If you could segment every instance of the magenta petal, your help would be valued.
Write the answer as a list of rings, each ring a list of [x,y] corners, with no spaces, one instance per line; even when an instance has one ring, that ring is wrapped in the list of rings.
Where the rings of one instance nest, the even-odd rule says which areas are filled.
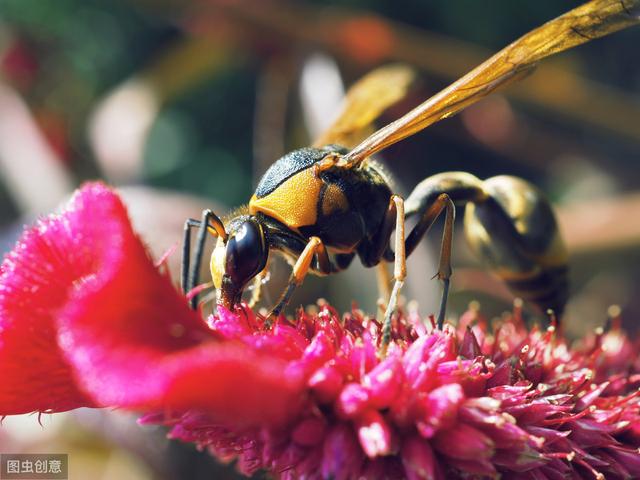
[[[243,315],[236,315],[223,306],[219,306],[217,309],[217,315],[210,315],[207,321],[211,329],[217,333],[221,338],[230,339],[238,339],[243,336],[252,334],[253,331]]]
[[[396,397],[401,384],[404,381],[401,363],[396,354],[390,354],[386,359],[381,362],[367,374],[362,378],[362,383],[368,391],[371,405],[377,408],[382,409],[387,408]]]
[[[313,371],[321,366],[335,355],[335,348],[332,341],[324,331],[320,331],[306,348],[303,355],[302,364],[308,371]]]
[[[323,419],[315,417],[310,417],[300,422],[292,431],[292,439],[298,444],[304,446],[311,446],[319,444],[323,441],[326,428],[326,423]]]
[[[640,453],[636,450],[631,450],[626,448],[616,447],[613,446],[608,449],[608,453],[614,458],[635,478],[640,478]]]
[[[479,460],[491,458],[494,453],[494,443],[490,438],[477,429],[464,423],[459,423],[454,427],[447,430],[440,430],[433,439],[434,448],[444,455],[452,458],[464,460]]]
[[[494,465],[487,459],[470,459],[466,460],[460,459],[454,459],[451,463],[456,468],[464,472],[472,478],[495,479],[499,478]]]
[[[341,393],[336,406],[338,414],[345,418],[354,418],[364,412],[368,405],[369,399],[369,393],[365,387],[357,383],[352,383],[345,386]]]
[[[459,407],[463,402],[465,397],[462,388],[459,384],[448,384],[435,389],[428,394],[423,402],[423,413],[418,423],[418,429],[422,436],[426,438],[430,438],[440,429],[445,429],[451,427],[455,421]]]
[[[474,334],[473,330],[467,325],[459,350],[460,355],[464,358],[469,359],[473,359],[481,354],[481,349],[477,339]]]
[[[353,431],[346,424],[337,424],[328,433],[323,446],[323,456],[321,468],[321,473],[323,478],[329,478],[337,480],[346,480],[357,477],[362,468],[362,464],[364,459],[356,439]]]
[[[358,437],[363,450],[369,458],[373,458],[390,454],[392,450],[392,429],[379,412],[371,410],[364,413],[357,422]]]
[[[433,450],[425,440],[417,436],[414,436],[404,440],[401,451],[401,455],[406,474],[409,480],[433,480],[442,478],[439,472]]]
[[[453,360],[456,358],[455,334],[452,330],[446,329],[443,331],[437,331],[426,337],[422,337],[416,340],[407,351],[403,359],[403,365],[405,372],[405,376],[410,384],[412,389],[417,392],[426,390],[433,387],[438,377],[436,373],[438,367],[441,363]]]
[[[320,403],[331,403],[339,396],[343,383],[343,378],[336,368],[329,366],[324,366],[316,371],[308,380],[308,385]]]

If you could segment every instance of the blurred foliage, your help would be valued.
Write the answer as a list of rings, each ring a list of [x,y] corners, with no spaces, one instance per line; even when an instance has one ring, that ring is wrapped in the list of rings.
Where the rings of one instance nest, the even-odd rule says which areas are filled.
[[[88,95],[96,96],[104,92],[128,76],[133,74],[157,52],[162,52],[166,45],[180,33],[176,28],[158,18],[146,14],[127,1],[73,0],[3,0],[0,4],[0,14],[4,22],[20,32],[32,42],[44,61],[41,68],[48,76],[65,75],[76,78],[74,87],[84,83]],[[54,82],[53,78],[47,78],[47,82]]]
[[[145,154],[145,170],[152,185],[181,189],[217,199],[229,205],[238,205],[247,201],[253,186],[251,177],[252,149],[251,126],[253,121],[255,77],[248,69],[235,69],[223,72],[172,102],[161,112],[150,133]],[[221,112],[233,112],[230,116]]]

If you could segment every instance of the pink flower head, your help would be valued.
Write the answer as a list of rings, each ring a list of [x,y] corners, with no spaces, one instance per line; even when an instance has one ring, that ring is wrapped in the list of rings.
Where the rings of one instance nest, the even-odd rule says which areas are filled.
[[[0,267],[0,375],[11,379],[0,392],[0,414],[62,410],[84,406],[112,406],[146,412],[140,423],[168,424],[170,436],[205,448],[222,461],[235,461],[237,469],[248,476],[262,469],[279,478],[399,478],[422,479],[455,478],[634,478],[640,476],[640,368],[634,353],[638,348],[617,326],[574,347],[553,329],[526,328],[517,310],[493,329],[468,311],[455,328],[448,324],[441,332],[412,313],[395,315],[390,346],[381,355],[381,324],[357,310],[341,316],[326,304],[315,315],[300,310],[291,322],[282,317],[272,326],[244,306],[233,312],[222,309],[205,321],[192,311],[166,275],[156,270],[130,226],[118,196],[98,183],[81,189],[62,214],[45,220],[27,233]]]

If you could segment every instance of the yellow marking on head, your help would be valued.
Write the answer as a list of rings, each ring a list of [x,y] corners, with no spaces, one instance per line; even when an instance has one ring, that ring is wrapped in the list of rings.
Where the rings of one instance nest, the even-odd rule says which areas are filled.
[[[212,278],[215,288],[219,290],[221,288],[222,278],[225,272],[226,250],[226,246],[222,238],[218,237],[217,243],[212,253],[210,264],[210,269]]]
[[[336,211],[344,211],[348,209],[348,201],[343,191],[335,184],[330,184],[325,191],[322,203],[322,214],[326,216]]]
[[[269,194],[259,199],[254,195],[251,199],[249,205],[250,214],[254,215],[259,212],[278,220],[293,229],[314,224],[317,220],[317,205],[323,181],[315,176],[312,168],[308,168],[289,178]]]

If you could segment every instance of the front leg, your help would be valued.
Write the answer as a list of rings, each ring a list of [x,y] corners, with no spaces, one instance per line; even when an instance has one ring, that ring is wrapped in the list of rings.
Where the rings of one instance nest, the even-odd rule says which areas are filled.
[[[268,316],[269,317],[277,318],[281,311],[288,303],[294,291],[302,282],[311,268],[314,258],[317,258],[317,264],[316,269],[319,273],[328,274],[334,271],[325,246],[319,237],[311,237],[311,238],[298,258],[293,268],[288,284],[277,303],[273,308]]]
[[[207,232],[216,237],[220,237],[226,240],[227,234],[224,226],[221,220],[209,209],[202,211],[202,220],[200,221],[191,218],[186,220],[184,225],[183,242],[183,248],[181,266],[181,282],[183,293],[187,293],[197,286],[199,279],[199,272],[202,259]],[[191,264],[191,228],[199,226],[199,232],[197,237],[194,262]],[[194,295],[190,302],[191,308],[196,310],[197,302],[197,295]]]

